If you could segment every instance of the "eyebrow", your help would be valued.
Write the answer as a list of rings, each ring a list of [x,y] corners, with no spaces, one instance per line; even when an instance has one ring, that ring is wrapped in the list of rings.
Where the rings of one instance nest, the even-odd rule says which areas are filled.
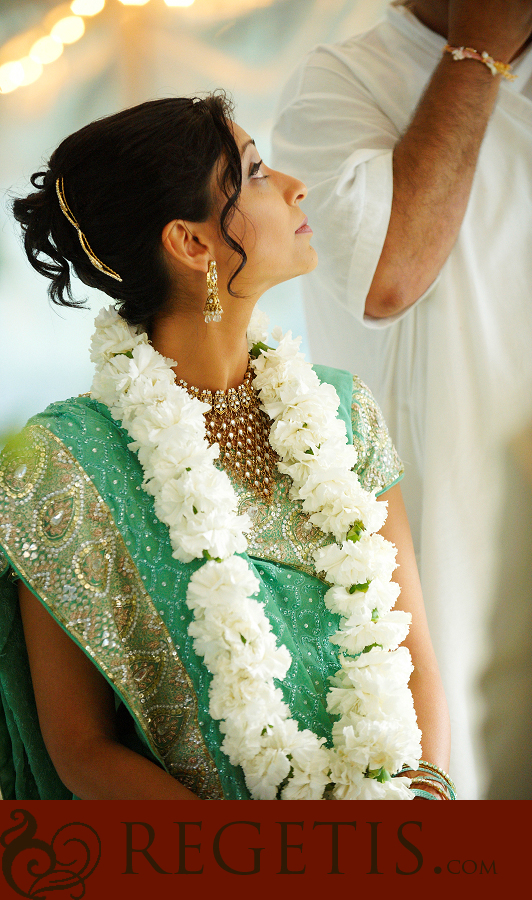
[[[243,157],[244,154],[247,149],[250,145],[256,146],[254,140],[250,138],[243,146],[241,150],[241,156]]]

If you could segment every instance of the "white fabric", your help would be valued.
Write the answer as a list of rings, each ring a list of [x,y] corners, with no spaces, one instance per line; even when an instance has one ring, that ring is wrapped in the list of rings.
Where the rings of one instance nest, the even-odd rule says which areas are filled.
[[[391,159],[394,145],[408,124],[445,43],[402,7],[388,10],[386,19],[369,32],[336,45],[317,47],[291,77],[282,95],[273,142],[274,166],[302,177],[310,191],[302,207],[308,214],[321,264],[303,283],[309,338],[313,361],[354,370],[368,383],[381,406],[405,466],[404,491],[418,556],[429,622],[451,712],[453,745],[451,771],[463,800],[481,797],[486,778],[478,735],[481,707],[476,678],[484,657],[496,544],[496,519],[502,482],[498,450],[509,434],[529,420],[532,389],[532,50],[516,62],[517,82],[502,82],[497,105],[485,135],[467,211],[458,241],[435,283],[413,307],[393,319],[373,320],[364,317],[364,302],[386,235],[393,191]]]

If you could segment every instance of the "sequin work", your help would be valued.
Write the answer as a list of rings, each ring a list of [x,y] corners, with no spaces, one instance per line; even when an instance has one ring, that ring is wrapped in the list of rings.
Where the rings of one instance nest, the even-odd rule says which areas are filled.
[[[0,539],[18,573],[29,583],[50,611],[99,666],[143,728],[157,758],[163,760],[170,773],[201,798],[222,799],[223,795],[216,768],[199,729],[196,695],[169,632],[144,587],[143,582],[106,505],[89,477],[56,436],[37,425],[25,428],[25,442],[5,454],[0,473]]]
[[[272,489],[269,498],[258,496],[240,479],[233,478],[233,485],[238,497],[238,512],[247,512],[252,522],[252,529],[246,536],[248,540],[248,554],[258,559],[276,561],[317,577],[313,557],[316,550],[333,542],[333,536],[324,533],[310,522],[310,516],[303,511],[301,502],[292,500],[290,494],[292,483],[290,478],[276,469],[272,481]],[[379,494],[387,490],[403,476],[404,469],[392,442],[381,412],[370,391],[356,375],[353,379],[353,391],[351,413],[354,446],[357,452],[355,470],[364,489]]]
[[[154,752],[181,782],[204,798],[248,799],[243,778],[219,749],[223,736],[207,713],[210,676],[194,652],[187,630],[191,615],[184,598],[191,569],[172,558],[167,529],[155,516],[151,497],[142,489],[142,470],[135,453],[128,449],[129,436],[99,402],[84,397],[55,404],[38,418],[40,425],[28,425],[23,434],[30,438],[5,454],[0,467],[0,550],[113,683],[117,694],[126,702]],[[329,540],[289,496],[291,481],[274,467],[270,496],[257,493],[250,481],[229,473],[238,496],[239,509],[248,511],[251,519],[248,553],[261,583],[261,594],[272,628],[291,653],[294,662],[282,686],[283,695],[300,724],[329,740],[331,723],[324,704],[329,678],[338,669],[337,652],[328,638],[339,627],[335,617],[327,611],[323,599],[327,585],[317,579],[311,556],[318,545]],[[403,472],[378,408],[368,389],[355,377],[351,397],[348,375],[344,406],[346,422],[352,398],[352,431],[358,458],[355,468],[364,488],[381,493],[398,480]],[[0,554],[0,574],[5,565]]]
[[[388,489],[403,477],[404,467],[393,444],[383,415],[370,390],[358,376],[354,376],[351,412],[353,435],[353,444],[357,453],[357,462],[355,467],[360,483],[365,490],[375,490],[377,495]]]
[[[185,388],[190,395],[209,405],[212,409],[205,414],[207,440],[211,443],[218,443],[220,450],[219,464],[235,479],[249,487],[252,493],[260,497],[271,498],[274,481],[274,473],[278,457],[269,444],[269,436],[271,422],[266,414],[260,408],[257,394],[252,385],[254,374],[250,361],[248,365],[242,384],[227,391],[219,391],[213,392],[192,387],[182,380],[178,382],[179,386]]]

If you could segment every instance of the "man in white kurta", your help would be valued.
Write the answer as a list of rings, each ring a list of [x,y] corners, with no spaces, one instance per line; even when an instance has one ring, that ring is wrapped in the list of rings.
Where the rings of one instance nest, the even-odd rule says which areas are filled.
[[[316,271],[302,280],[312,360],[353,370],[367,382],[379,401],[405,466],[404,492],[418,557],[429,622],[450,709],[452,733],[451,772],[462,800],[482,797],[487,776],[479,737],[482,712],[477,680],[487,650],[486,637],[497,551],[496,538],[502,486],[499,448],[529,421],[532,395],[532,51],[528,45],[532,26],[515,0],[507,0],[508,18],[519,16],[520,37],[501,41],[507,24],[489,10],[477,35],[473,18],[474,0],[429,0],[413,5],[419,18],[403,5],[394,5],[375,29],[334,46],[317,47],[293,74],[281,99],[273,143],[273,166],[301,177],[310,189],[302,208],[308,215],[320,261]],[[447,37],[454,46],[468,46],[512,62],[515,81],[501,80],[476,60],[455,61],[444,49]],[[387,268],[388,286],[379,290],[379,275],[393,231],[394,263]],[[485,116],[476,146],[460,151],[460,141]],[[408,215],[409,203],[420,212],[415,247]],[[453,157],[461,153],[470,168],[460,183]],[[404,216],[398,226],[392,218],[402,199]],[[432,162],[417,165],[433,145]],[[447,161],[438,179],[439,156]],[[403,166],[401,199],[398,172]],[[438,182],[440,196],[429,195]],[[394,280],[402,288],[393,296]]]

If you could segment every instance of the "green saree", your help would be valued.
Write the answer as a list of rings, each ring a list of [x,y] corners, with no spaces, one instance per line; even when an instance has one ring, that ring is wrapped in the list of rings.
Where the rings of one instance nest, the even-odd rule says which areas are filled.
[[[70,799],[71,795],[60,781],[49,758],[39,730],[17,599],[16,581],[21,578],[114,688],[121,741],[161,766],[203,799],[250,799],[241,769],[231,765],[220,747],[223,736],[208,712],[209,673],[195,654],[187,629],[192,615],[185,602],[188,580],[201,561],[183,564],[173,558],[167,528],[155,516],[152,498],[142,490],[142,470],[135,453],[128,449],[129,436],[111,416],[107,408],[86,396],[54,404],[33,419],[4,453],[0,469],[0,785],[4,799]],[[299,503],[288,498],[290,479],[277,473],[273,499],[261,500],[248,487],[234,480],[240,511],[247,511],[253,523],[246,556],[261,584],[260,596],[277,639],[288,647],[293,663],[282,686],[284,697],[300,726],[330,740],[331,720],[325,706],[328,679],[338,668],[337,651],[327,638],[338,628],[338,618],[327,610],[322,599],[328,586],[317,576],[312,563],[312,551],[331,540],[310,524]],[[356,470],[363,487],[381,494],[400,479],[403,472],[380,412],[366,386],[346,372],[316,366],[319,379],[333,383],[341,399],[340,411],[358,454]]]

